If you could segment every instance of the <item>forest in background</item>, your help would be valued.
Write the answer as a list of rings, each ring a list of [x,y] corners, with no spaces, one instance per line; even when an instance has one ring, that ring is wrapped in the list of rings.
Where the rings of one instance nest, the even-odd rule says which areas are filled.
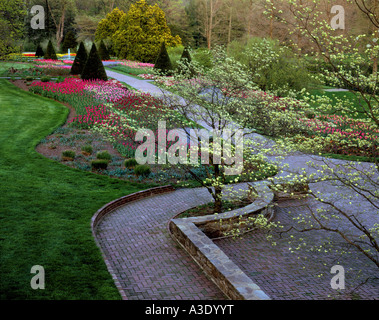
[[[245,43],[252,37],[278,39],[281,44],[289,45],[296,44],[305,53],[313,52],[312,45],[292,26],[294,19],[290,0],[157,0],[145,0],[149,5],[157,4],[164,12],[173,36],[179,35],[184,46],[189,46],[193,48],[211,48],[217,45],[223,45],[227,46],[234,41]],[[77,41],[94,41],[97,27],[100,21],[116,8],[127,12],[132,4],[138,2],[134,0],[31,0],[22,1],[18,0],[9,1],[1,0],[1,6],[12,4],[14,9],[5,9],[13,12],[12,24],[19,24],[13,28],[19,31],[12,36],[12,40],[17,40],[17,44],[22,51],[34,51],[37,44],[51,37],[56,47],[60,48],[67,34],[71,31],[76,37]],[[341,5],[345,8],[346,22],[346,29],[335,31],[348,35],[373,33],[373,25],[357,7],[354,1],[338,0],[319,0],[316,5],[324,15],[319,18],[330,22],[334,15],[331,11],[332,6]],[[35,30],[31,28],[30,21],[33,16],[30,11],[34,5],[42,5],[46,11],[46,30]],[[315,2],[311,0],[302,0],[303,5],[312,7]],[[3,27],[4,37],[10,32]]]

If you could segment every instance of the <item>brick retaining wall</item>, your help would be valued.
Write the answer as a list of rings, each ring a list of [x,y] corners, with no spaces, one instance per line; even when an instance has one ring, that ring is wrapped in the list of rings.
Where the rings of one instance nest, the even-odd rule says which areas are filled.
[[[269,207],[273,200],[274,196],[272,192],[265,184],[261,184],[256,188],[258,192],[259,196],[254,203],[244,208],[217,215],[211,215],[200,217],[177,219],[172,219],[169,225],[171,233],[176,240],[190,255],[194,259],[217,286],[232,300],[270,300],[270,297],[263,292],[260,287],[256,284],[233,262],[224,253],[207,235],[207,230],[214,232],[215,225],[222,219],[223,225],[234,224],[236,219],[243,218],[266,211],[266,214],[270,214],[273,209]]]

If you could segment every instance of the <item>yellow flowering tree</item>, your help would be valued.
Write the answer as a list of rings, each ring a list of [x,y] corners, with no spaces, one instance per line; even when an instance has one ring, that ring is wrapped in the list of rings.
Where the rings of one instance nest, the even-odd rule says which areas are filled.
[[[98,40],[107,38],[111,40],[115,51],[119,58],[123,58],[131,60],[136,60],[144,62],[154,63],[159,51],[162,42],[165,42],[166,46],[173,47],[181,44],[181,38],[178,36],[173,36],[170,29],[167,24],[165,14],[156,3],[153,7],[147,4],[145,0],[141,0],[132,5],[127,13],[125,13],[117,8],[112,11],[107,17],[100,22],[96,32],[96,36]]]

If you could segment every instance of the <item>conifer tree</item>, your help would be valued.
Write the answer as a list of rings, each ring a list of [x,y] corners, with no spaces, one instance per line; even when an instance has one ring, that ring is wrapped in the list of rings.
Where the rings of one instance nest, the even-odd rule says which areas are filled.
[[[145,0],[140,0],[132,4],[128,12],[126,13],[116,8],[109,14],[107,15],[106,19],[101,20],[96,31],[96,40],[109,39],[112,43],[114,51],[119,58],[123,59],[136,60],[143,62],[154,63],[160,48],[161,42],[164,41],[167,46],[174,47],[181,44],[181,38],[178,36],[173,36],[167,22],[166,17],[163,11],[157,4],[151,5]]]
[[[36,49],[35,57],[38,57],[39,58],[44,56],[44,52],[40,44],[39,43]]]
[[[81,42],[79,46],[79,48],[73,64],[70,73],[72,75],[77,75],[81,74],[83,70],[87,60],[88,56],[86,49],[83,42]]]
[[[165,42],[162,42],[159,54],[158,55],[157,59],[156,59],[154,68],[162,73],[166,75],[170,75],[172,71],[172,64],[166,48]]]
[[[192,59],[188,48],[186,46],[183,51],[182,55],[179,61],[179,65],[178,66],[177,71],[182,74],[185,74],[189,77],[193,77],[195,73],[191,64]]]
[[[102,80],[107,81],[108,79],[106,72],[96,46],[94,42],[85,65],[81,75],[82,80]]]
[[[110,60],[110,57],[109,52],[106,46],[103,41],[102,39],[100,42],[99,49],[99,53],[101,60]]]
[[[46,52],[44,56],[44,59],[47,59],[58,60],[56,54],[55,50],[51,41],[50,39],[47,46]]]

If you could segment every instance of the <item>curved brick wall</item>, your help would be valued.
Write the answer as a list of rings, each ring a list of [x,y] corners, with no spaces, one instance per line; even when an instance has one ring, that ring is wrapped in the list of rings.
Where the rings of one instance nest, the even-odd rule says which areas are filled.
[[[162,186],[164,187],[159,187],[141,191],[136,193],[125,196],[119,199],[113,201],[107,204],[97,211],[93,217],[91,223],[92,230],[93,232],[100,220],[107,214],[115,209],[128,203],[134,201],[138,200],[152,196],[174,191],[175,189],[171,186]]]
[[[258,214],[265,210],[267,214],[271,215],[271,210],[274,210],[270,206],[274,198],[274,194],[265,183],[257,184],[256,189],[259,195],[255,202],[246,207],[228,212],[222,214],[191,218],[173,219],[169,225],[171,233],[176,240],[191,256],[201,267],[204,271],[221,290],[232,300],[269,300],[270,298],[233,262],[224,253],[207,235],[207,229],[212,228],[222,219],[223,223],[234,223],[236,219]]]

